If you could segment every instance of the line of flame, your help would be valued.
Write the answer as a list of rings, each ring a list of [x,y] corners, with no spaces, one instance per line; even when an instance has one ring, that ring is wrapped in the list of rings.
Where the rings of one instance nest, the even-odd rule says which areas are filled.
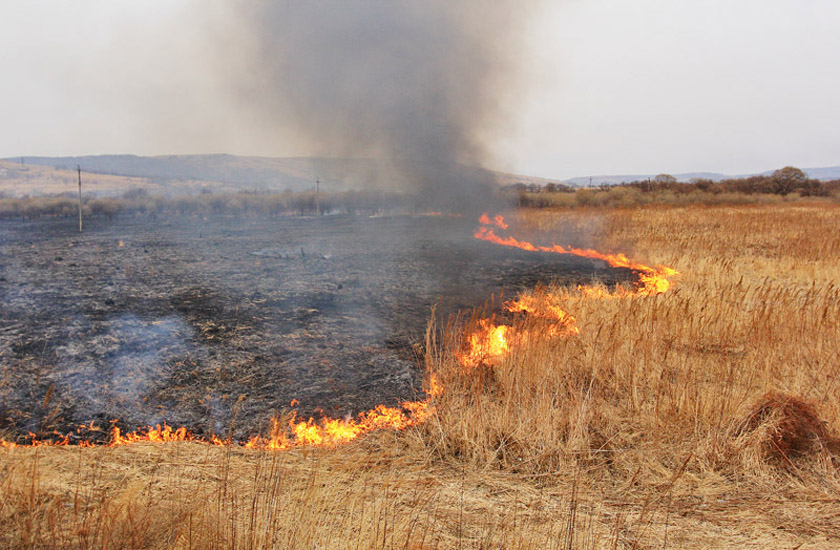
[[[380,405],[369,411],[360,413],[356,419],[335,419],[326,417],[318,421],[312,418],[298,420],[293,416],[285,431],[275,420],[269,437],[254,436],[241,445],[247,448],[284,450],[300,446],[333,446],[349,442],[369,432],[384,429],[400,430],[425,422],[433,411],[432,398],[442,393],[442,387],[431,377],[425,400],[403,402],[399,408]],[[124,433],[116,425],[111,428],[107,446],[114,447],[142,442],[161,443],[191,441],[220,446],[239,444],[229,439],[223,439],[213,433],[207,438],[195,436],[185,427],[174,428],[164,423]],[[40,440],[30,431],[31,442],[23,445],[0,439],[0,447],[11,448],[26,446],[94,446],[91,442],[81,439],[76,443],[70,443],[70,435],[55,434],[58,439]],[[103,431],[91,424],[79,427],[75,432],[82,437],[86,431],[95,432]]]
[[[654,267],[632,261],[624,254],[605,254],[595,250],[561,246],[556,244],[549,246],[538,246],[526,241],[519,240],[514,237],[501,237],[496,234],[491,225],[504,229],[509,228],[502,216],[498,215],[492,219],[485,212],[479,219],[481,226],[474,234],[474,238],[505,246],[519,248],[523,250],[565,254],[594,259],[602,260],[612,267],[627,268],[638,272],[638,289],[636,294],[647,295],[657,295],[665,292],[671,287],[668,278],[679,274],[676,270],[667,266],[659,265]]]

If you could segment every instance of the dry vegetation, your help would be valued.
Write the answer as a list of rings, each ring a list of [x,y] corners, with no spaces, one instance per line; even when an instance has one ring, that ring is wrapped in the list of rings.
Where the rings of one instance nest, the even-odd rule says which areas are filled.
[[[210,182],[181,182],[170,187],[140,178],[91,174],[86,176],[83,212],[85,216],[106,216],[110,218],[120,215],[157,216],[192,215],[254,216],[327,213],[353,214],[405,210],[424,202],[418,197],[395,191],[352,191],[320,193],[317,197],[315,191],[238,191]],[[701,179],[686,183],[679,182],[672,176],[663,174],[653,179],[617,185],[606,185],[594,188],[577,188],[555,183],[537,184],[514,183],[508,178],[502,178],[496,183],[506,183],[498,192],[498,198],[503,202],[523,208],[552,209],[659,206],[769,205],[795,202],[830,203],[840,201],[840,180],[822,181],[808,178],[804,172],[794,167],[785,167],[771,174],[715,181]],[[32,167],[33,174],[26,174],[35,184],[0,182],[0,219],[31,219],[43,217],[70,217],[77,215],[76,174],[71,171]],[[34,195],[18,193],[19,188],[37,191]],[[9,163],[0,161],[0,170]]]
[[[72,198],[73,193],[77,190],[78,176],[75,166],[59,169],[45,166],[31,165],[24,165],[6,160],[0,160],[0,197],[56,196],[66,194]],[[143,188],[148,192],[159,195],[166,194],[169,186],[164,181],[153,181],[147,178],[107,174],[96,174],[82,171],[85,192],[100,195],[116,195],[138,188]],[[180,182],[184,188],[200,187],[201,182]]]
[[[168,198],[158,195],[151,195],[141,187],[127,191],[119,197],[83,198],[83,215],[87,218],[92,216],[114,218],[122,215],[152,217],[181,216],[258,216],[313,215],[317,212],[350,214],[373,213],[387,209],[395,209],[408,202],[405,196],[395,193],[352,191],[317,194],[313,191],[285,192],[245,192],[214,194],[209,192]],[[69,194],[65,196],[0,197],[0,219],[19,219],[28,220],[46,217],[73,217],[78,215],[78,199]]]
[[[771,193],[714,192],[705,190],[682,187],[677,191],[670,189],[641,190],[627,185],[617,185],[601,188],[579,188],[567,191],[548,192],[542,190],[534,192],[520,192],[516,202],[521,206],[531,208],[604,208],[654,206],[731,205],[769,204],[778,204],[803,200],[802,196],[795,192],[783,195]],[[822,201],[837,200],[837,194],[816,199]]]
[[[798,201],[803,198],[812,200],[837,201],[840,196],[840,180],[823,181],[809,178],[806,173],[795,167],[787,166],[767,175],[757,175],[713,181],[708,179],[695,179],[688,183],[678,182],[676,178],[668,174],[661,174],[651,179],[636,181],[618,185],[604,185],[594,188],[576,188],[550,183],[543,186],[518,184],[509,188],[518,191],[518,204],[523,207],[539,208],[612,207],[635,207],[647,205],[668,205],[672,206],[770,204]]]
[[[583,300],[573,289],[539,289],[576,318],[580,335],[533,338],[499,361],[464,372],[456,356],[468,318],[429,333],[427,369],[445,385],[430,422],[400,433],[381,432],[345,447],[277,453],[183,443],[102,448],[0,448],[0,544],[14,548],[836,548],[840,542],[840,361],[840,291],[834,282],[840,279],[840,207],[831,203],[556,210],[523,210],[518,215],[518,229],[538,240],[568,239],[568,244],[628,253],[639,260],[670,265],[682,272],[672,290],[662,296]],[[513,318],[536,334],[549,334],[533,319]]]

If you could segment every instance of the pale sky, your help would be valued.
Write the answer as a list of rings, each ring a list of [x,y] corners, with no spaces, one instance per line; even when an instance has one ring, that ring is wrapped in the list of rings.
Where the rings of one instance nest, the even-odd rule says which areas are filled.
[[[840,166],[840,2],[835,0],[569,0],[548,2],[534,19],[522,49],[517,101],[504,128],[499,128],[491,168],[560,179],[587,175],[706,171],[740,174],[792,165],[803,167]],[[151,155],[225,152],[246,155],[287,156],[308,154],[289,137],[280,139],[237,99],[236,87],[225,81],[217,67],[236,64],[240,45],[230,44],[225,29],[228,6],[217,0],[34,0],[26,1],[0,0],[0,156],[111,154],[129,153]]]

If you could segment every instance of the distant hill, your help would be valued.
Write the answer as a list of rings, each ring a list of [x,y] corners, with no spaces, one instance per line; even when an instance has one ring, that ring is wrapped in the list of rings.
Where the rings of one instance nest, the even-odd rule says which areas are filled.
[[[135,178],[143,178],[158,193],[177,194],[205,189],[216,191],[281,191],[285,190],[300,191],[315,188],[316,178],[324,191],[340,191],[354,189],[397,189],[406,187],[404,178],[398,169],[388,162],[371,159],[306,157],[289,158],[249,157],[222,154],[165,156],[105,155],[70,157],[14,157],[1,161],[8,174],[26,167],[49,167],[63,175],[50,177],[66,180],[78,165],[84,173],[134,178],[134,186],[145,186]],[[504,185],[516,183],[543,185],[560,181],[490,171],[476,166],[467,169]],[[36,178],[29,175],[34,184]]]
[[[808,176],[810,178],[823,181],[834,180],[840,179],[840,166],[835,166],[833,167],[811,168],[802,169]],[[775,170],[769,170],[771,171],[762,172],[762,175],[771,175]]]
[[[612,185],[652,179],[659,174],[638,174],[634,175],[608,175],[577,177],[562,181],[567,185],[580,186],[587,186]],[[671,174],[681,182],[689,182],[694,179],[706,179],[714,181],[743,178],[758,175],[771,175],[776,170],[769,170],[758,174],[727,175],[718,173],[698,172]],[[811,178],[825,181],[829,180],[840,179],[840,166],[833,167],[813,168],[806,168],[802,170]]]
[[[175,188],[179,182],[208,182],[244,190],[277,189],[298,191],[314,187],[316,178],[320,177],[326,188],[352,186],[352,182],[330,181],[330,176],[338,172],[353,174],[363,174],[370,168],[365,162],[351,159],[281,158],[245,157],[223,154],[208,155],[155,156],[151,157],[128,155],[107,155],[72,157],[22,157],[23,164],[47,166],[59,169],[74,169],[79,165],[85,173],[91,173],[144,178],[159,183],[170,183]]]
[[[404,176],[392,163],[371,159],[310,157],[275,158],[212,154],[165,156],[106,155],[70,157],[17,157],[0,160],[0,192],[13,196],[69,193],[74,191],[77,177],[75,167],[81,166],[87,192],[97,196],[115,196],[130,189],[143,188],[154,194],[170,196],[202,192],[271,191],[300,191],[314,189],[317,179],[325,192],[356,189],[399,189],[408,187]],[[492,171],[477,167],[459,166],[458,170],[506,186],[518,184],[543,186],[550,183],[585,187],[616,184],[653,178],[657,174],[609,175],[578,177],[564,181]],[[694,172],[673,175],[680,181],[687,182],[699,178],[717,181],[728,178],[740,178],[748,175],[729,176],[717,173]],[[804,169],[810,177],[821,180],[840,179],[840,166]]]

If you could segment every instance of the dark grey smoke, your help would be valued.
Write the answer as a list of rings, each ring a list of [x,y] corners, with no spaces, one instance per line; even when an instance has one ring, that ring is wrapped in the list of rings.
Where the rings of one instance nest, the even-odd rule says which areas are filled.
[[[489,199],[493,176],[476,168],[490,161],[494,137],[506,130],[505,105],[517,86],[512,69],[520,63],[518,42],[526,13],[534,11],[534,1],[488,0],[300,0],[248,2],[240,4],[247,35],[255,41],[259,87],[255,100],[277,126],[322,155],[379,158],[396,166],[407,184],[423,207],[468,210]]]

